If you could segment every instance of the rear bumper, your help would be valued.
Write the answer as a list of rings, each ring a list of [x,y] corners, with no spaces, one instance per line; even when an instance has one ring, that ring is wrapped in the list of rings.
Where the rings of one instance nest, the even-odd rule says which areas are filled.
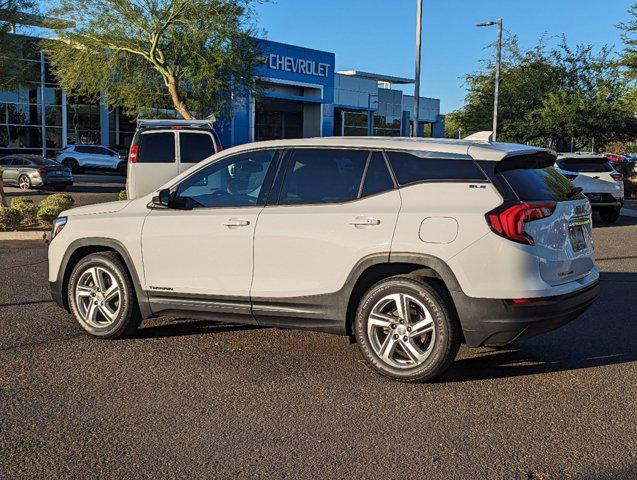
[[[553,297],[545,301],[529,303],[515,304],[511,300],[493,299],[484,299],[468,297],[461,292],[451,292],[457,310],[460,318],[466,343],[471,346],[497,346],[506,345],[517,340],[530,338],[539,334],[559,328],[580,316],[594,301],[598,294],[599,283],[597,279],[594,283],[574,292]]]
[[[623,197],[616,197],[609,193],[586,193],[592,208],[607,207],[612,207],[621,208],[623,204]]]

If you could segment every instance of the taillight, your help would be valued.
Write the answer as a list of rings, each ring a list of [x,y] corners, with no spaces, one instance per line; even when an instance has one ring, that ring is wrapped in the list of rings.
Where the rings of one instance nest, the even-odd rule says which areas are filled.
[[[542,302],[550,300],[550,297],[536,297],[532,298],[526,298],[512,299],[512,302],[516,304],[522,304],[535,303]]]
[[[130,149],[129,155],[129,159],[130,163],[136,163],[138,158],[138,152],[139,146],[137,145],[132,145]]]
[[[46,172],[46,170],[42,168],[38,168],[36,171],[38,172],[36,173],[42,174]]]
[[[616,181],[622,181],[623,179],[623,175],[620,173],[611,173],[611,177]]]
[[[577,174],[565,173],[562,175],[567,178],[570,182],[571,181],[576,179],[578,175]]]
[[[534,245],[534,241],[532,237],[525,232],[525,224],[532,221],[548,217],[555,211],[556,203],[550,202],[545,203],[529,202],[524,203],[504,204],[497,208],[486,214],[487,221],[493,231],[497,234],[513,241],[530,245]]]
[[[217,144],[216,147],[216,153],[222,152],[223,148],[220,144]]]

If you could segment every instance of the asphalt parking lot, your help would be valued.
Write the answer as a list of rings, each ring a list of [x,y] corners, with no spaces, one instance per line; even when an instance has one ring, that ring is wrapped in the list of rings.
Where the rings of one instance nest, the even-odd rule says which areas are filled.
[[[111,201],[118,200],[118,195],[120,191],[125,189],[126,178],[120,175],[100,172],[87,172],[80,174],[74,174],[74,184],[61,193],[66,193],[71,195],[75,201],[75,206],[80,206]],[[9,202],[12,197],[26,197],[30,198],[37,203],[49,195],[56,192],[49,190],[22,190],[16,187],[10,187],[6,186],[5,191]]]
[[[145,322],[136,338],[105,342],[87,337],[69,315],[49,301],[45,245],[34,242],[2,242],[0,250],[0,478],[222,478],[235,477],[278,478],[637,479],[637,218],[623,217],[615,226],[597,225],[594,232],[602,280],[600,297],[587,313],[562,329],[505,349],[462,349],[456,363],[434,384],[408,385],[386,380],[368,371],[356,347],[342,338],[324,334],[235,326],[183,319],[160,318]]]

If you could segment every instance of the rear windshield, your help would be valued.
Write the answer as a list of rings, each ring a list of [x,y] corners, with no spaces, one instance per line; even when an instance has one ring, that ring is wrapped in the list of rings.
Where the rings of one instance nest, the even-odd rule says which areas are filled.
[[[173,132],[159,132],[155,133],[146,133],[141,135],[137,161],[139,163],[175,163],[175,138]]]
[[[565,177],[552,167],[540,169],[527,169],[523,168],[509,169],[497,173],[506,180],[520,200],[525,201],[564,201],[578,199],[581,195],[570,197],[568,195],[574,187]]]
[[[566,158],[558,159],[557,164],[563,170],[575,172],[612,172],[613,170],[606,158],[592,157],[587,158]]]

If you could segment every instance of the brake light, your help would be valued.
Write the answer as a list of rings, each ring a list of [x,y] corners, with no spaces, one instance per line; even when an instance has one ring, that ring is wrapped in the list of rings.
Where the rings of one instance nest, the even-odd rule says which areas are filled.
[[[616,181],[622,181],[623,179],[623,175],[620,173],[611,173],[611,177]]]
[[[217,144],[216,147],[216,153],[222,152],[223,148],[220,144]]]
[[[130,163],[136,163],[138,158],[138,152],[139,146],[137,145],[132,145],[130,149],[129,155],[129,159]]]
[[[576,179],[578,175],[577,174],[565,173],[562,175],[567,178],[570,182],[571,181]]]
[[[38,168],[36,171],[38,172],[36,173],[42,174],[46,172],[46,170],[42,168]]]
[[[550,297],[536,297],[534,298],[530,298],[512,299],[512,302],[516,304],[524,304],[542,302],[550,300]]]
[[[556,203],[550,202],[545,203],[529,202],[512,204],[505,204],[486,214],[487,221],[493,231],[497,234],[513,241],[530,245],[534,245],[534,241],[532,237],[525,232],[525,224],[532,221],[548,217],[555,211]]]

